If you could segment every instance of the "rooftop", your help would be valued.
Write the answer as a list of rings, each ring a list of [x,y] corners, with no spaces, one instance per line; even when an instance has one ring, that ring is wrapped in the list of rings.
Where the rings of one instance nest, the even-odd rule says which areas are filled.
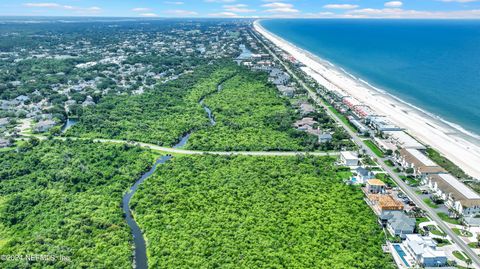
[[[402,210],[405,208],[404,207],[403,203],[397,200],[390,195],[386,194],[369,194],[368,197],[369,200],[376,203],[376,207],[377,206],[382,210]]]
[[[430,181],[437,183],[438,188],[442,190],[443,192],[450,193],[454,199],[460,201],[463,205],[468,207],[474,205],[480,205],[480,195],[478,194],[456,178],[450,174],[436,174],[430,176]]]
[[[354,152],[348,151],[343,151],[340,153],[343,158],[348,159],[358,159],[358,157]]]
[[[427,166],[437,166],[437,164],[430,159],[425,155],[418,150],[409,148],[405,150],[414,157],[424,165]]]
[[[384,182],[378,179],[369,179],[371,180],[367,180],[367,184],[372,185],[383,186],[387,185]]]

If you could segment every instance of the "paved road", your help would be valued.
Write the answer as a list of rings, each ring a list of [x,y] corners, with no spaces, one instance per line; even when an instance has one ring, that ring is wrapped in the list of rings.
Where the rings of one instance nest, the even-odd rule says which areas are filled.
[[[480,259],[471,248],[448,227],[446,223],[442,221],[434,211],[427,205],[423,201],[394,171],[381,160],[379,160],[379,164],[393,179],[396,183],[416,205],[424,210],[431,219],[437,223],[439,227],[449,235],[452,239],[472,260],[476,268],[480,268]],[[357,145],[362,149],[373,159],[378,159],[374,152],[363,143],[362,139],[345,124],[339,117],[329,110],[329,109],[318,96],[316,92],[312,91],[286,64],[274,53],[270,49],[262,40],[260,40],[256,34],[252,32],[254,36],[267,50],[274,58],[282,64],[287,71],[295,80],[299,82],[302,87],[307,90],[309,97],[326,110],[329,115],[347,131]]]
[[[147,148],[160,151],[167,153],[174,154],[197,155],[207,154],[216,155],[228,156],[232,155],[255,156],[269,156],[273,157],[277,156],[294,156],[301,155],[324,156],[338,156],[340,152],[314,152],[292,151],[211,151],[191,150],[181,149],[173,147],[164,147],[152,144],[132,141],[119,140],[113,139],[91,139],[95,142],[124,144],[135,145],[143,148]],[[71,137],[54,137],[54,139],[63,140],[71,139],[74,140],[87,140],[83,138]],[[25,137],[36,137],[42,140],[46,140],[47,137],[39,135],[22,134]]]

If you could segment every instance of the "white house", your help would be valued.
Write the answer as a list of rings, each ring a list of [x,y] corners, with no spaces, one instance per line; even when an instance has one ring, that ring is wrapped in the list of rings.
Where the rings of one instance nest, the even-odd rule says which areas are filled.
[[[366,183],[367,180],[372,179],[375,177],[374,173],[360,166],[354,170],[354,174],[351,179],[351,181],[355,184],[362,184]]]
[[[445,265],[447,262],[447,258],[445,252],[437,250],[435,241],[431,237],[425,236],[421,236],[417,234],[407,234],[406,239],[403,243],[403,245],[406,250],[415,260],[419,265],[427,267],[437,267]]]
[[[453,209],[461,215],[468,216],[473,216],[480,213],[480,195],[478,194],[456,178],[450,174],[444,173],[446,174],[435,174],[427,176],[423,181],[433,193],[433,194],[438,196],[445,201],[445,205]]]
[[[340,160],[343,165],[348,166],[358,166],[359,162],[359,160],[358,156],[355,152],[347,151],[343,151],[341,152],[340,153]]]

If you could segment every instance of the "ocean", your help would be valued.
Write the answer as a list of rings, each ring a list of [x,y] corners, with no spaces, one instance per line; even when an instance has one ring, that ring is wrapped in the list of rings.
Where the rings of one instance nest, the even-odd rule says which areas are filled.
[[[409,103],[477,135],[480,135],[480,20],[366,20],[306,19],[272,19],[259,22],[265,29],[299,47],[330,62],[356,77],[365,81],[373,86],[396,96]]]

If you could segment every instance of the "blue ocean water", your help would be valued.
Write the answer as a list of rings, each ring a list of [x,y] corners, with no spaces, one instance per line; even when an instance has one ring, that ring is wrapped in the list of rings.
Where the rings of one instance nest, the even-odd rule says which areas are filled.
[[[281,19],[275,20],[261,20],[261,26],[295,45],[331,62],[357,77],[410,103],[453,123],[457,124],[470,131],[480,135],[480,21],[470,20],[361,20]]]

